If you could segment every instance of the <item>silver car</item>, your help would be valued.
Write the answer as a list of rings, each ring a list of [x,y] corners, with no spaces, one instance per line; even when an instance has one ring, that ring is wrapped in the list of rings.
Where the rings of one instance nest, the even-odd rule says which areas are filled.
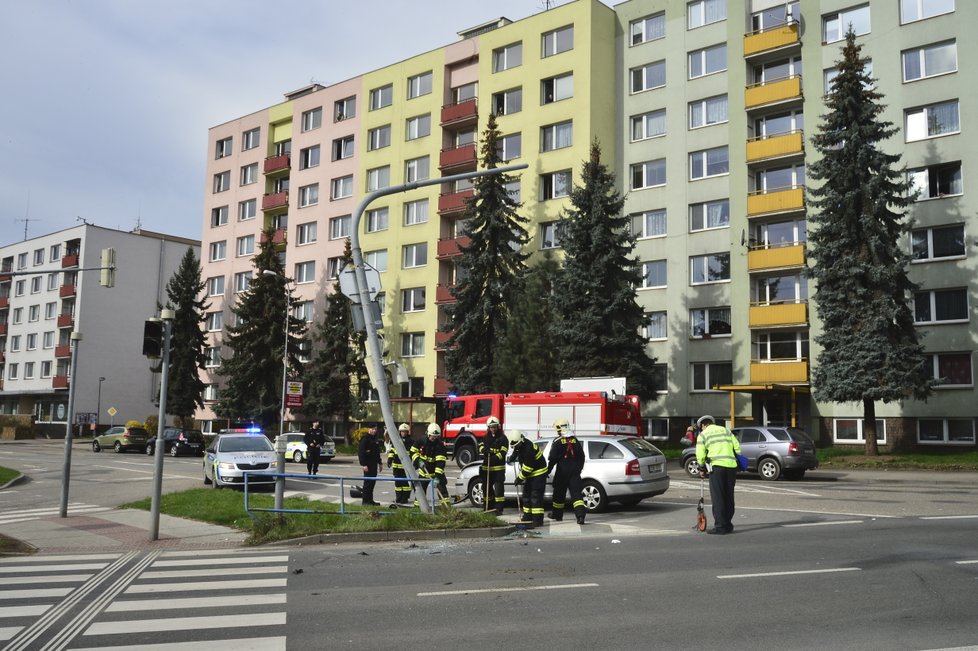
[[[586,460],[582,472],[583,485],[582,496],[587,512],[599,512],[605,510],[611,501],[631,506],[644,499],[665,493],[670,484],[665,457],[661,451],[645,439],[627,436],[593,435],[581,435],[576,438],[583,444]],[[455,482],[455,494],[467,496],[476,507],[483,507],[482,479],[479,475],[479,461],[464,466]],[[515,486],[515,464],[506,464],[505,496],[513,501],[523,490]],[[546,459],[554,440],[537,441]],[[552,474],[547,481],[545,500],[552,499]]]
[[[783,475],[786,479],[801,480],[807,470],[815,470],[818,466],[815,443],[803,430],[791,427],[759,426],[735,427],[732,432],[740,442],[741,452],[748,460],[748,472],[757,472],[762,479],[774,481]],[[690,476],[698,476],[698,470],[696,466],[695,447],[689,447],[683,450],[681,460],[682,466]]]
[[[276,468],[276,454],[271,442],[264,435],[260,434],[222,434],[215,437],[206,450],[203,462],[203,481],[205,485],[212,485],[216,488],[223,486],[244,486],[244,471],[249,471],[248,484],[274,484],[275,478],[267,473],[274,473]]]

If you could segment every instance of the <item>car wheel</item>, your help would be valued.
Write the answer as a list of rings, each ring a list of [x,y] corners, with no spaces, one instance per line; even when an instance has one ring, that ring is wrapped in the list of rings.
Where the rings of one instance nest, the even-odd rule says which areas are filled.
[[[780,463],[776,459],[768,457],[759,461],[757,469],[762,479],[770,481],[778,480],[782,472]]]
[[[600,512],[605,510],[608,504],[608,499],[606,493],[599,483],[593,480],[586,480],[583,485],[582,490],[582,497],[585,507],[588,512]]]
[[[101,447],[98,441],[97,440],[93,440],[92,445],[92,452],[97,453],[101,452]]]
[[[171,447],[170,451],[170,455],[171,457],[175,457],[179,456],[179,452],[178,447],[175,445]]]
[[[480,508],[485,507],[484,500],[483,487],[480,478],[476,477],[469,482],[467,493],[468,493],[468,497],[473,505]]]
[[[784,470],[783,474],[786,479],[795,481],[803,479],[806,471],[805,469],[792,469],[788,470]]]
[[[477,460],[476,452],[474,446],[470,445],[463,445],[455,450],[454,455],[457,463],[460,468]]]
[[[114,451],[117,453],[121,453],[123,452],[123,448],[121,442],[117,441],[114,446]]]
[[[148,456],[152,456],[154,453],[155,449],[153,445],[149,444],[148,444],[145,449],[145,454]]]
[[[688,476],[693,477],[698,477],[698,465],[695,456],[690,456],[684,463],[684,469]]]
[[[293,452],[293,461],[296,463],[301,463],[303,460],[303,454],[300,449]]]
[[[211,485],[212,481],[207,475],[205,470],[203,476],[203,481],[204,485]]]

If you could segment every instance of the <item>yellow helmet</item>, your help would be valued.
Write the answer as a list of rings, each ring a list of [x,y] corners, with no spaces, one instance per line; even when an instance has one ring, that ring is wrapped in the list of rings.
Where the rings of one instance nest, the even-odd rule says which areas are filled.
[[[558,432],[565,430],[570,429],[570,424],[567,418],[560,417],[554,421],[553,426]]]
[[[511,445],[517,444],[524,436],[521,430],[511,430],[506,432],[506,436],[509,441]]]
[[[442,432],[440,427],[435,423],[431,423],[427,429],[427,435],[430,437],[437,438],[441,437]]]

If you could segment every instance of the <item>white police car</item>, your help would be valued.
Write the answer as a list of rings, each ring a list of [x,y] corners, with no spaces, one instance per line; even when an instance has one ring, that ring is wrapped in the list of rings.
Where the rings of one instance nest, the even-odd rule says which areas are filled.
[[[307,447],[304,441],[305,434],[301,432],[293,432],[276,437],[275,446],[277,446],[282,436],[285,436],[286,446],[286,459],[299,463],[303,462],[306,458],[307,454]],[[335,457],[336,453],[335,443],[331,440],[327,439],[325,444],[322,448],[320,454],[320,462],[327,463]]]
[[[223,486],[244,486],[244,472],[249,472],[248,481],[250,485],[273,485],[276,479],[268,474],[276,471],[276,454],[272,443],[260,432],[254,433],[223,433],[214,438],[206,449],[203,464],[203,480],[205,485],[212,485],[216,488]]]

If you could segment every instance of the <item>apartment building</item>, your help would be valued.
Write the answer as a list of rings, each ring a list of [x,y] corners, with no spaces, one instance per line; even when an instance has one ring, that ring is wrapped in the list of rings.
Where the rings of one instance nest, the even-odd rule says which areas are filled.
[[[307,319],[314,321],[334,277],[355,201],[374,188],[477,169],[478,139],[488,113],[497,114],[506,160],[530,164],[513,188],[532,223],[530,251],[561,250],[554,228],[592,140],[598,139],[625,195],[644,279],[637,296],[649,317],[646,333],[665,385],[660,395],[643,406],[650,436],[676,439],[690,420],[704,413],[723,415],[736,424],[797,424],[825,443],[862,444],[861,405],[816,403],[809,381],[818,327],[805,270],[807,237],[806,165],[817,154],[811,144],[847,27],[852,25],[886,102],[884,117],[900,128],[887,147],[900,154],[920,194],[910,213],[915,225],[905,244],[913,256],[914,311],[939,387],[928,401],[877,406],[882,444],[975,444],[974,331],[971,322],[976,283],[973,244],[976,204],[964,190],[977,161],[962,137],[976,110],[968,98],[975,81],[959,64],[975,46],[961,31],[978,18],[976,4],[957,0],[631,0],[609,6],[595,0],[576,0],[515,22],[499,19],[461,33],[456,42],[338,84],[304,88],[274,107],[211,129],[205,205],[204,253],[212,304],[215,347],[234,292],[246,288],[254,242],[263,226],[273,225]],[[435,409],[424,400],[446,394],[450,384],[441,361],[445,336],[437,331],[456,276],[453,260],[465,235],[458,221],[470,184],[426,188],[379,201],[366,212],[362,243],[367,261],[380,270],[384,289],[384,334],[388,357],[405,365],[411,378],[393,396],[423,401],[397,417],[432,421]]]
[[[68,416],[68,389],[74,382],[76,422],[115,424],[157,413],[159,379],[141,353],[144,320],[157,314],[157,304],[166,301],[165,287],[189,247],[199,255],[199,241],[142,230],[128,232],[85,224],[0,247],[0,414],[33,414],[37,433],[62,437]],[[112,288],[100,284],[102,251],[112,249],[116,266]],[[74,377],[70,374],[72,352],[75,345],[78,351]],[[72,333],[81,333],[81,340],[73,344]]]

